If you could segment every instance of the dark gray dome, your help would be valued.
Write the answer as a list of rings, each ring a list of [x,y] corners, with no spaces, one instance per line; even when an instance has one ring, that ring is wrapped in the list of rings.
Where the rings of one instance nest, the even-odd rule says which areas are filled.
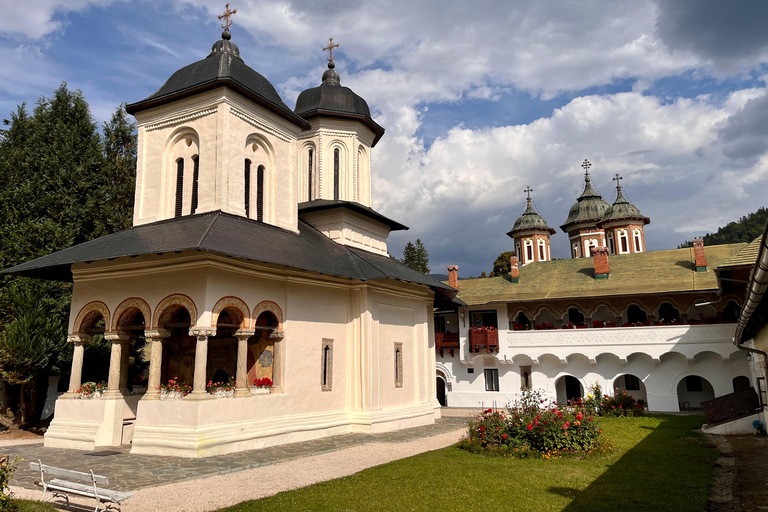
[[[315,117],[332,117],[359,120],[374,132],[375,138],[371,146],[376,144],[383,134],[385,130],[371,118],[370,110],[365,100],[347,87],[341,86],[339,74],[335,71],[333,62],[329,62],[329,69],[325,71],[321,85],[304,91],[299,94],[294,112],[306,120]]]
[[[607,209],[600,223],[602,225],[613,221],[636,220],[646,224],[650,224],[650,219],[642,214],[636,206],[628,202],[623,196],[621,186],[617,186],[617,197],[612,206]]]
[[[507,233],[508,236],[514,238],[516,234],[528,231],[545,231],[551,234],[555,234],[556,230],[548,226],[544,218],[533,209],[530,197],[527,203],[527,208],[519,218],[515,222],[512,230]]]
[[[217,41],[212,47],[211,52],[206,58],[179,69],[156,92],[145,99],[127,106],[127,111],[131,114],[167,103],[195,94],[219,87],[226,86],[232,89],[273,112],[305,129],[309,128],[309,123],[294,113],[285,105],[273,86],[266,78],[245,64],[241,57],[238,46],[229,40],[230,34],[226,30],[222,35],[222,40]]]
[[[564,224],[560,226],[563,231],[567,233],[571,228],[579,224],[595,224],[601,220],[610,206],[591,186],[591,180],[588,172],[585,177],[585,187],[583,192],[571,208],[567,219]]]

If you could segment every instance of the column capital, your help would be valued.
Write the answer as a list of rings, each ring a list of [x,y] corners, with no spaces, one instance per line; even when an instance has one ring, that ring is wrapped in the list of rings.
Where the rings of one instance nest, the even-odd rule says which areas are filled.
[[[130,334],[124,331],[115,331],[111,332],[104,332],[104,338],[109,341],[114,343],[117,342],[124,342],[129,341],[131,337]]]
[[[238,329],[234,334],[235,337],[239,339],[242,338],[249,338],[255,335],[255,329]]]
[[[269,334],[268,338],[271,340],[276,341],[280,341],[284,339],[284,331],[282,330],[275,330]]]
[[[216,334],[216,328],[210,327],[192,327],[189,331],[189,335],[193,337],[200,338],[205,338],[214,337]]]
[[[144,335],[145,339],[164,339],[170,337],[171,333],[170,329],[149,329],[144,331]]]
[[[69,334],[67,337],[67,342],[75,344],[86,344],[92,341],[93,337],[92,335],[84,334]]]

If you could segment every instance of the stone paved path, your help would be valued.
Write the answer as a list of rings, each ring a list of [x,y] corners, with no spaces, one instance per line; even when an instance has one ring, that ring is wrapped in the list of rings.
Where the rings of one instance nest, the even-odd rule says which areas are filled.
[[[756,436],[722,436],[706,435],[708,441],[715,445],[720,453],[715,470],[715,480],[707,508],[707,512],[768,512],[768,442],[768,437]]]
[[[457,430],[466,426],[466,419],[461,417],[449,417],[438,420],[432,425],[379,434],[349,434],[237,453],[196,459],[162,456],[129,454],[130,447],[110,448],[94,452],[65,449],[46,448],[39,444],[7,446],[0,448],[1,453],[26,459],[19,463],[11,485],[31,489],[37,489],[33,482],[40,477],[29,469],[29,462],[39,459],[45,464],[80,471],[92,470],[97,474],[109,476],[109,487],[117,490],[130,491],[182,481],[231,473],[340,450],[369,443],[404,443]]]

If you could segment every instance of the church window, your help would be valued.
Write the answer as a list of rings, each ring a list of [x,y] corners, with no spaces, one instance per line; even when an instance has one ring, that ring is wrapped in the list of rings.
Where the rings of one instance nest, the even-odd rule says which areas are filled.
[[[334,180],[333,184],[334,188],[334,200],[339,200],[339,193],[340,171],[339,167],[340,165],[340,152],[337,147],[334,151]]]
[[[520,366],[521,374],[521,390],[532,390],[531,368],[530,366]]]
[[[642,251],[641,246],[641,241],[640,234],[638,230],[634,230],[634,238],[635,252],[640,252]]]
[[[321,387],[322,391],[332,391],[333,359],[333,339],[322,339],[322,359],[321,382]]]
[[[403,386],[403,356],[402,358],[403,344],[401,343],[395,343],[394,361],[395,379],[395,387],[399,388]]]
[[[251,160],[245,158],[244,165],[244,194],[245,214],[247,218],[250,218],[250,209],[251,175]]]
[[[627,234],[623,233],[618,236],[620,237],[621,253],[626,253],[629,251],[628,247]]]
[[[543,240],[539,240],[538,242],[539,254],[539,261],[544,261],[546,260],[545,251],[545,245]]]
[[[265,169],[263,165],[260,165],[257,170],[257,177],[256,181],[257,191],[257,202],[256,206],[257,212],[257,221],[263,221],[264,195],[264,173]]]
[[[195,214],[198,207],[198,192],[199,170],[199,157],[194,155],[193,160],[193,176],[192,187],[191,210],[191,214]]]
[[[484,369],[485,379],[485,391],[499,391],[499,384],[498,369]]]
[[[573,258],[578,258],[578,246],[579,245],[575,244],[573,246]]]
[[[532,261],[533,259],[533,250],[532,245],[530,242],[526,242],[526,263]]]
[[[309,149],[308,154],[308,196],[307,194],[308,201],[312,201],[313,189],[313,149]]]
[[[175,217],[179,217],[182,215],[183,197],[184,171],[184,162],[183,158],[179,158],[176,163],[177,163],[176,187],[175,208]]]
[[[616,253],[614,239],[612,234],[609,234],[608,237],[609,247],[611,255]]]

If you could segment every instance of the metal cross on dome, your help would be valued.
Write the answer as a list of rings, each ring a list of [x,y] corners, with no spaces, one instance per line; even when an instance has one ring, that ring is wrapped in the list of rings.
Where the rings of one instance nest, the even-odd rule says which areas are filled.
[[[228,30],[232,23],[231,17],[236,13],[237,13],[237,9],[231,10],[229,8],[230,3],[227,3],[225,7],[226,7],[225,12],[221,15],[217,16],[219,20],[225,19],[225,25],[221,26],[226,30]]]
[[[612,177],[612,180],[617,182],[617,188],[619,188],[621,187],[620,182],[623,178],[617,173],[613,179]]]
[[[526,186],[528,187],[523,191],[528,194],[527,195],[528,200],[532,199],[531,198],[531,193],[533,190],[530,186]]]
[[[592,165],[586,158],[581,165],[581,167],[585,169],[585,173],[587,174],[589,173],[589,169]]]
[[[330,62],[333,62],[334,59],[333,54],[333,50],[334,48],[338,48],[340,46],[338,43],[336,44],[333,43],[333,37],[329,37],[329,45],[323,48],[323,51],[329,51],[329,57],[326,59]]]

